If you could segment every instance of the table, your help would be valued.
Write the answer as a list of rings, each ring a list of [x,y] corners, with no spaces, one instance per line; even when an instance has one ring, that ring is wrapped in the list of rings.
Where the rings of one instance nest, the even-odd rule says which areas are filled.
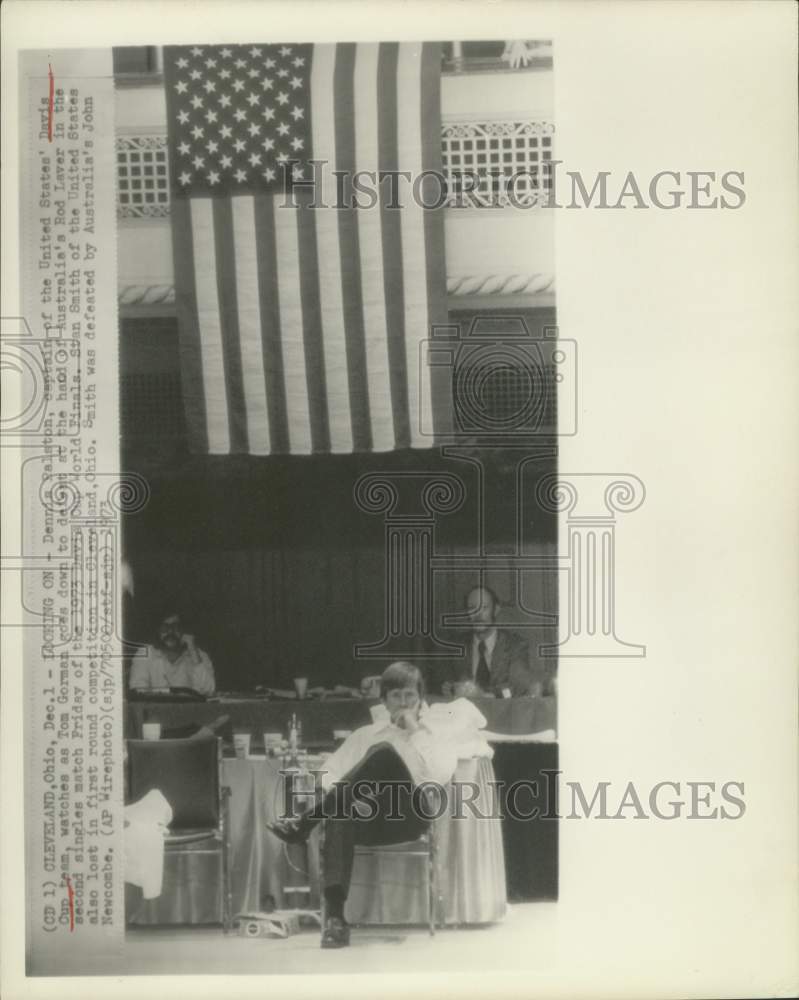
[[[310,746],[332,746],[334,729],[354,729],[371,721],[369,708],[377,702],[360,699],[339,699],[270,701],[252,698],[221,699],[207,702],[127,702],[126,732],[129,737],[140,737],[142,721],[159,721],[165,731],[200,725],[227,713],[231,720],[225,735],[230,739],[233,730],[251,733],[253,749],[260,748],[264,731],[285,731],[292,713],[296,713],[303,726],[303,741]],[[505,845],[506,879],[510,898],[519,900],[556,899],[558,892],[558,821],[539,817],[521,821],[505,814],[502,822]],[[487,720],[487,727],[491,732],[523,735],[556,728],[557,710],[555,697],[501,699],[480,697],[472,699]],[[494,768],[497,780],[508,786],[519,779],[538,783],[541,794],[546,784],[546,770],[557,770],[558,744],[524,744],[502,743],[495,746]],[[447,699],[431,696],[430,702]],[[291,868],[285,861],[284,870]]]
[[[131,738],[140,738],[142,721],[160,722],[162,732],[210,722],[222,715],[230,716],[229,730],[251,733],[253,748],[262,746],[263,733],[267,731],[284,732],[293,712],[302,724],[304,744],[333,745],[333,729],[354,729],[371,721],[370,708],[378,701],[359,699],[339,699],[270,701],[252,698],[220,699],[204,702],[127,702],[126,735]],[[528,734],[556,728],[556,698],[550,697],[501,699],[478,697],[472,700],[486,718],[488,731],[506,734]],[[428,700],[432,702],[448,700],[432,695]]]
[[[283,788],[279,761],[263,757],[246,759],[225,759],[222,764],[222,781],[231,789],[230,804],[231,834],[231,883],[234,913],[298,906],[319,907],[318,827],[307,846],[286,846],[265,829],[283,810]],[[455,776],[474,780],[479,787],[476,809],[495,818],[486,822],[472,815],[454,822],[450,808],[436,822],[439,883],[443,904],[443,921],[452,924],[489,923],[503,918],[506,902],[502,831],[496,804],[491,763],[485,758],[461,762]],[[127,923],[134,925],[217,922],[220,910],[218,862],[213,856],[166,855],[161,896],[145,902],[139,890],[127,887]],[[385,858],[378,877],[375,859],[358,857],[355,863],[346,916],[353,923],[421,923],[425,921],[425,899],[418,858]],[[310,895],[298,896],[290,892],[291,886],[309,885]]]

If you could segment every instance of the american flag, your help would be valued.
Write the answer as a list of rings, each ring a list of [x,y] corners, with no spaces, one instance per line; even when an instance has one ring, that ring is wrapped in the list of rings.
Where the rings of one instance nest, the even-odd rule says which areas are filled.
[[[164,54],[175,272],[185,404],[193,449],[209,453],[296,454],[363,451],[430,446],[434,411],[429,369],[419,361],[432,324],[446,323],[443,211],[425,209],[412,197],[410,184],[399,190],[365,179],[377,197],[373,207],[333,207],[351,203],[353,174],[358,171],[407,171],[414,180],[428,171],[440,172],[440,45],[432,43],[327,44],[269,44],[167,47]],[[420,191],[428,205],[436,200],[428,185],[437,182],[428,175]],[[373,199],[356,195],[364,206]]]

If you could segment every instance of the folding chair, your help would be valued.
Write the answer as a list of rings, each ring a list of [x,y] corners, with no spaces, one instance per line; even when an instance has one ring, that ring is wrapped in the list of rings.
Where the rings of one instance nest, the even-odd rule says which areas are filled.
[[[395,857],[409,857],[425,859],[424,874],[424,881],[427,906],[427,922],[430,935],[435,935],[436,927],[442,924],[443,902],[438,879],[438,851],[436,822],[432,820],[426,830],[418,837],[412,840],[388,844],[356,844],[354,850],[354,865],[359,857],[374,857],[377,861],[378,881],[383,882],[382,863],[383,859]],[[323,821],[319,848],[320,868],[320,885],[324,882],[322,861],[324,854],[325,823]],[[430,807],[434,805],[428,790],[425,795],[427,801],[426,809],[427,815],[436,815],[435,811]],[[324,894],[321,895],[321,924],[325,926]]]
[[[221,741],[215,738],[169,740],[128,740],[128,800],[134,803],[152,789],[159,789],[173,809],[173,817],[165,843],[166,854],[217,855],[220,860],[222,888],[220,921],[226,934],[232,927],[232,898],[230,872],[230,854],[229,789],[220,785]]]
[[[395,844],[381,845],[355,845],[355,858],[362,856],[371,856],[377,858],[378,870],[378,879],[383,883],[382,859],[392,857],[410,857],[427,859],[424,870],[427,906],[427,921],[430,935],[433,936],[441,920],[440,914],[442,905],[438,880],[437,861],[437,847],[435,823],[431,823],[427,831],[414,840]]]

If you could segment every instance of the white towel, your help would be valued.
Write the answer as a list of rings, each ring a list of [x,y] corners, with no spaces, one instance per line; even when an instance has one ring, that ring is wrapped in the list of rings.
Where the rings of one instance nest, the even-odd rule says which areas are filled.
[[[142,888],[144,899],[151,899],[159,896],[162,888],[164,857],[164,839],[173,815],[172,808],[159,790],[153,789],[137,802],[125,807],[124,811],[125,827],[124,831],[125,849],[125,881]]]

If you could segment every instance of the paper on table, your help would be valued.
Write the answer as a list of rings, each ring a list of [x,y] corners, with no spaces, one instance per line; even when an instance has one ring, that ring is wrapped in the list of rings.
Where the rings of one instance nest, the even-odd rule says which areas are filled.
[[[497,733],[486,730],[483,730],[482,735],[488,742],[507,743],[550,743],[556,741],[556,733],[554,729],[547,729],[536,733],[530,734],[513,734]]]

